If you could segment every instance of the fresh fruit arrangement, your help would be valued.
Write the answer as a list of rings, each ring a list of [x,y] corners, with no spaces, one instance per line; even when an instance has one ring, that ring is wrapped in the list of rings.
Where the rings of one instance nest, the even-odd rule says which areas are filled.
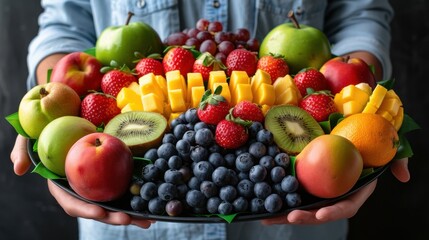
[[[239,214],[279,213],[311,203],[305,201],[305,195],[319,199],[336,199],[351,191],[360,180],[386,166],[394,159],[412,156],[411,148],[403,134],[419,127],[405,112],[400,98],[393,90],[393,80],[376,82],[371,68],[361,59],[353,58],[332,57],[326,37],[317,29],[297,23],[291,14],[292,23],[283,24],[273,29],[262,42],[260,50],[258,40],[250,38],[250,32],[242,27],[234,33],[224,32],[221,23],[200,19],[194,28],[171,34],[161,43],[157,34],[150,26],[134,23],[108,28],[101,35],[94,49],[67,54],[54,68],[49,83],[34,87],[22,99],[17,113],[6,117],[18,133],[32,140],[34,152],[29,153],[39,158],[35,171],[50,179],[66,179],[77,196],[96,203],[125,199],[132,212],[172,217],[204,215],[229,216]],[[92,71],[74,70],[76,65]],[[308,53],[318,57],[310,61]],[[139,39],[130,39],[134,32]]]

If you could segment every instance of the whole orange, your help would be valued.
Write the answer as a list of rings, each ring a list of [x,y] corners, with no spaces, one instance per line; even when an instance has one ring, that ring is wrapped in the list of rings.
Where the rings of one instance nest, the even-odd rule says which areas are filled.
[[[399,138],[396,130],[392,124],[380,115],[371,113],[358,113],[345,118],[332,129],[331,134],[343,136],[348,139],[354,144],[361,154],[364,162],[364,168],[373,167],[379,167],[384,165],[391,161],[395,155],[399,146]]]

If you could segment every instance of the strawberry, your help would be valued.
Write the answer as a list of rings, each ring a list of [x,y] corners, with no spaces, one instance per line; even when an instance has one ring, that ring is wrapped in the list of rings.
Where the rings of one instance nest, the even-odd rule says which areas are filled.
[[[116,63],[112,61],[111,66],[107,67],[103,67],[101,70],[104,74],[101,81],[101,88],[104,93],[116,97],[120,90],[124,87],[128,87],[132,82],[136,82],[137,79],[130,69],[125,65],[120,68],[118,68]]]
[[[158,54],[152,54],[145,58],[140,59],[137,64],[135,68],[136,74],[137,72],[138,77],[141,77],[149,73],[153,73],[156,75],[160,75],[164,76],[164,70],[162,62],[159,60],[163,58]]]
[[[225,119],[222,120],[217,124],[215,132],[215,140],[218,145],[226,149],[235,149],[245,145],[249,137],[247,129],[252,123],[251,121],[246,121],[238,118],[234,118],[231,114],[228,114]]]
[[[338,112],[332,96],[329,92],[325,91],[313,92],[313,93],[310,92],[307,96],[303,98],[299,104],[299,107],[303,109],[309,113],[313,118],[319,122],[328,120],[329,115],[335,112]]]
[[[257,58],[256,54],[248,50],[244,49],[236,49],[232,51],[231,51],[227,57],[226,61],[227,73],[228,76],[231,76],[232,71],[236,70],[245,71],[249,76],[253,76],[255,74],[257,65]]]
[[[195,59],[195,58],[193,54],[189,48],[181,47],[172,47],[165,49],[166,53],[163,59],[163,64],[164,72],[166,73],[170,71],[177,70],[179,70],[182,75],[186,76],[188,72],[192,72],[193,66]]]
[[[193,71],[191,72],[197,72],[201,73],[204,81],[208,81],[210,72],[213,71],[222,70],[226,68],[221,61],[212,56],[209,52],[204,52],[197,58],[193,65]]]
[[[208,124],[213,124],[213,125],[217,124],[222,120],[223,120],[228,113],[230,108],[229,104],[223,96],[219,95],[222,90],[222,86],[218,86],[212,95],[210,90],[207,90],[203,96],[198,109],[197,114],[200,120]]]
[[[277,79],[277,78],[286,76],[289,72],[289,68],[286,62],[286,61],[282,55],[275,54],[272,54],[261,57],[258,61],[257,64],[257,69],[261,69],[269,74],[271,78],[271,82],[274,83]]]
[[[99,126],[106,125],[112,118],[120,113],[121,109],[117,107],[116,100],[113,96],[98,92],[92,92],[84,97],[81,103],[81,107],[80,116],[88,120],[94,124],[94,125]]]
[[[298,72],[294,77],[294,81],[302,96],[306,96],[307,94],[307,88],[311,88],[315,91],[328,90],[329,88],[327,81],[322,73],[316,69],[312,68],[305,68]]]
[[[244,120],[255,121],[263,123],[264,119],[264,115],[260,107],[256,104],[252,102],[245,100],[244,101],[240,101],[237,105],[233,107],[232,114],[235,118],[240,118]]]

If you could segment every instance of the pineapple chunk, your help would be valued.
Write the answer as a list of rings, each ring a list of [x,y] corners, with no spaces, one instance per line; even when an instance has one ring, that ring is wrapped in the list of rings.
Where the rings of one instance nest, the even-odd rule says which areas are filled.
[[[213,89],[213,84],[216,83],[225,83],[227,82],[226,77],[226,73],[222,70],[219,70],[215,71],[211,71],[209,75],[209,78],[207,86],[208,90],[209,88],[212,92],[216,89],[214,87]]]
[[[141,102],[140,95],[138,94],[133,90],[127,87],[125,87],[121,89],[116,98],[116,100],[118,108],[122,109],[124,107],[128,104],[132,102]]]
[[[224,97],[228,103],[231,103],[231,94],[229,88],[228,83],[224,82],[224,83],[215,82],[214,84],[213,82],[213,90],[214,90],[219,86],[223,87],[222,88],[222,90],[220,94],[220,95]]]
[[[164,101],[159,96],[154,93],[148,93],[150,94],[146,94],[141,97],[142,102],[144,111],[153,112],[157,112],[161,114],[163,114],[164,110]]]
[[[232,94],[231,106],[234,106],[241,101],[246,100],[253,102],[253,95],[250,84],[237,84],[235,91]]]
[[[198,107],[205,92],[205,90],[204,86],[195,86],[193,87],[192,87],[190,96],[191,96],[190,106],[193,108],[197,108]]]
[[[230,77],[229,84],[230,92],[234,92],[237,85],[238,84],[250,84],[250,79],[246,71],[241,71],[233,70]]]
[[[260,105],[267,105],[271,106],[274,105],[275,101],[275,92],[274,87],[270,84],[266,83],[262,83],[256,91],[256,94],[254,91],[254,102]]]
[[[171,89],[173,90],[168,90],[169,102],[172,112],[182,112],[186,111],[187,108],[186,103],[184,97],[183,91],[180,89]]]

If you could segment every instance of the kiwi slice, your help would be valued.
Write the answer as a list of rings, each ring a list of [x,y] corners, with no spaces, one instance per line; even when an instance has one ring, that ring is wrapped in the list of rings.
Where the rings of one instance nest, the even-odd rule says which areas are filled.
[[[265,128],[273,133],[274,141],[280,149],[289,154],[294,155],[298,154],[308,143],[316,137],[324,134],[324,131],[317,121],[308,113],[304,110],[294,105],[279,105],[271,108],[267,113],[265,117]]]
[[[110,120],[104,129],[105,133],[115,136],[122,140],[127,146],[129,146],[134,156],[143,155],[148,149],[159,146],[161,142],[168,125],[166,118],[160,114],[155,112],[133,111],[118,114],[118,115]]]

